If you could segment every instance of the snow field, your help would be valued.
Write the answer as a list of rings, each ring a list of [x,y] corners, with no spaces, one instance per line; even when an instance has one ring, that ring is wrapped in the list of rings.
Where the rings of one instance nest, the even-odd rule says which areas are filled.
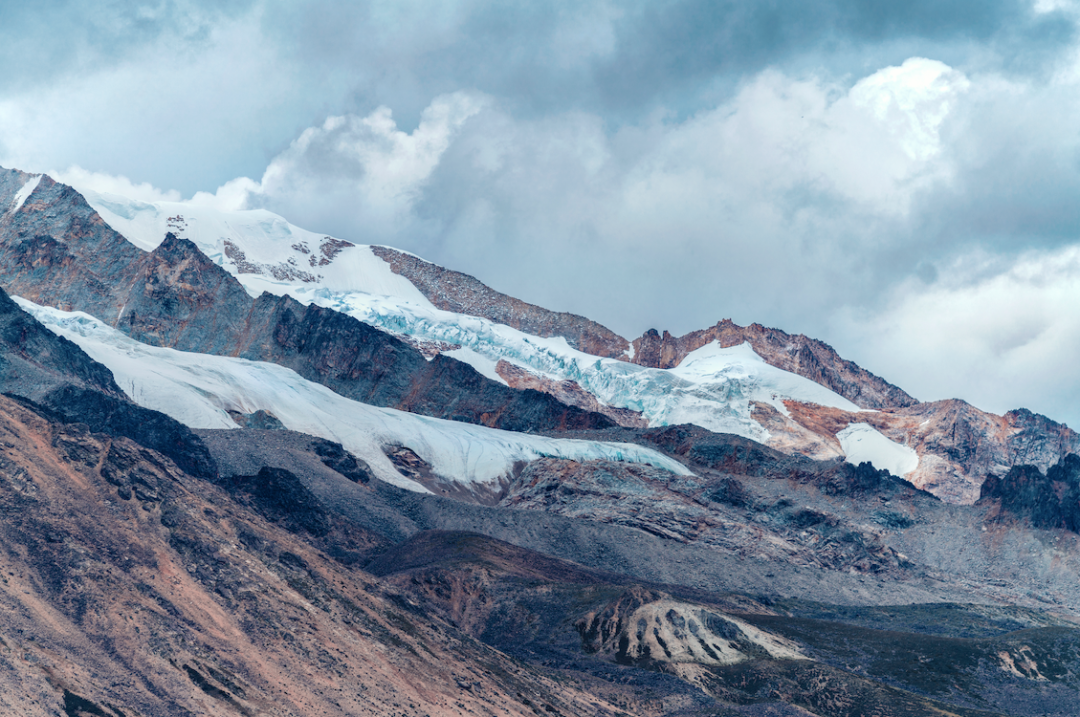
[[[348,450],[369,463],[379,479],[416,491],[428,492],[423,486],[401,475],[381,450],[386,445],[404,445],[428,462],[439,477],[456,483],[489,484],[510,473],[515,462],[550,457],[580,460],[602,459],[645,463],[682,475],[691,474],[683,465],[654,451],[630,444],[545,438],[421,416],[355,402],[276,364],[185,352],[141,344],[83,312],[65,312],[13,297],[20,306],[54,332],[78,344],[88,355],[111,369],[118,384],[137,404],[162,412],[193,428],[238,428],[226,412],[250,413],[261,409],[273,413],[287,428],[339,442]]]

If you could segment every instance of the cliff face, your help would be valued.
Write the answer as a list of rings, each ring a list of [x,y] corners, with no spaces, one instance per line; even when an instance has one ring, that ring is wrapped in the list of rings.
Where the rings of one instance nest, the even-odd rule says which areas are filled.
[[[1064,529],[1080,533],[1080,456],[1068,455],[1043,471],[1033,465],[1017,465],[1001,476],[989,476],[981,487],[980,502],[996,505],[1002,513],[1029,522],[1033,527],[1045,529]]]

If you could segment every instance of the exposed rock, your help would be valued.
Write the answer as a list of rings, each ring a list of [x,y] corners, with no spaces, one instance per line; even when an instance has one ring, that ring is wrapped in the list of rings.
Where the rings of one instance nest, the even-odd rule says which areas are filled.
[[[565,338],[571,346],[583,352],[603,357],[622,358],[629,347],[629,342],[603,326],[583,317],[565,312],[555,312],[530,304],[493,290],[469,275],[443,268],[412,255],[388,247],[373,246],[372,251],[389,264],[392,271],[405,277],[435,306],[447,311],[485,318],[537,336],[546,337],[559,336]]]
[[[647,428],[648,422],[639,412],[628,409],[609,406],[601,403],[598,399],[575,382],[567,380],[556,381],[534,373],[501,359],[496,366],[496,371],[512,388],[536,390],[553,396],[562,403],[607,416],[620,426]]]
[[[999,416],[982,411],[963,401],[952,399],[875,412],[850,413],[837,409],[790,401],[785,402],[792,420],[814,435],[832,437],[852,423],[866,423],[893,441],[914,449],[920,458],[918,468],[904,477],[917,486],[953,503],[970,504],[979,498],[979,486],[988,474],[1001,475],[1017,464],[1026,461],[1044,471],[1067,454],[1080,450],[1080,436],[1066,426],[1026,410],[1018,410]]]
[[[1069,454],[1043,473],[1038,467],[1029,465],[1014,466],[1003,476],[989,476],[981,488],[980,501],[994,502],[1004,511],[1018,518],[1025,519],[1034,527],[1048,529],[1064,529],[1080,533],[1080,456]]]
[[[692,332],[682,337],[675,337],[665,331],[662,336],[654,329],[633,341],[633,362],[643,366],[658,368],[671,368],[677,366],[687,354],[716,340],[724,348],[748,342],[767,364],[802,376],[825,386],[863,408],[879,409],[914,405],[918,401],[902,390],[849,361],[843,359],[828,345],[800,334],[792,335],[757,324],[741,327],[726,319],[712,327]]]
[[[229,415],[237,425],[243,428],[266,429],[271,429],[284,430],[285,427],[279,419],[271,413],[265,410],[260,409],[252,413],[247,414],[236,411],[228,411]]]

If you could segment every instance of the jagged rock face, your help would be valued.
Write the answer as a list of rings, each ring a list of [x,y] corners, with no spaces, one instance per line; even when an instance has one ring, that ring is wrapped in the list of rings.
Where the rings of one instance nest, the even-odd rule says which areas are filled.
[[[1003,476],[990,476],[981,486],[980,501],[995,502],[1002,511],[1029,522],[1034,527],[1046,529],[1060,528],[1080,533],[1080,457],[1071,453],[1043,473],[1037,466],[1027,465],[1015,466]]]
[[[421,611],[365,574],[329,558],[317,545],[321,534],[333,537],[337,520],[306,501],[286,471],[231,485],[237,497],[184,474],[168,459],[128,440],[52,423],[12,401],[0,397],[0,537],[5,548],[0,553],[0,645],[8,656],[0,681],[0,713],[15,715],[258,715],[278,716],[424,714],[532,715],[537,704],[563,714],[615,714],[616,710],[600,700],[519,665]],[[301,500],[308,512],[297,515],[294,500]]]
[[[1044,471],[1068,454],[1080,451],[1080,436],[1069,428],[1026,410],[1013,411],[1001,416],[986,413],[962,401],[953,399],[876,412],[851,413],[840,410],[790,401],[785,403],[793,420],[812,434],[835,439],[836,434],[852,423],[867,423],[892,440],[914,449],[919,456],[919,464],[916,470],[906,476],[907,480],[949,502],[969,505],[978,499],[980,486],[987,475],[1001,475],[1015,465],[1029,463]]]
[[[41,176],[40,181],[18,211],[0,215],[0,259],[7,291],[35,301],[67,310],[77,308],[112,323],[123,306],[123,290],[132,285],[139,271],[138,260],[143,253],[110,228],[72,187],[55,182],[47,176]],[[4,169],[0,174],[0,206],[9,207],[19,186],[12,181],[21,174]]]
[[[717,340],[721,347],[736,346],[746,342],[770,365],[802,376],[825,386],[863,408],[877,409],[915,405],[918,401],[902,390],[841,357],[828,345],[800,334],[792,335],[756,324],[741,327],[726,319],[709,328],[693,332],[681,337],[673,337],[666,331],[661,336],[653,329],[633,341],[633,363],[658,368],[676,367],[689,353]]]
[[[277,362],[352,399],[428,415],[512,430],[561,430],[615,425],[612,419],[563,404],[545,393],[513,390],[451,358],[438,356],[430,364],[419,351],[396,338],[342,314],[316,306],[304,306],[289,297],[262,296],[254,301],[230,274],[203,255],[193,243],[170,233],[154,251],[144,253],[107,226],[76,191],[44,176],[18,212],[5,214],[0,222],[0,263],[8,291],[47,305],[86,311],[143,342],[189,351]],[[0,206],[7,206],[25,180],[19,172],[0,172]]]
[[[583,352],[603,357],[622,358],[629,348],[629,342],[603,326],[584,317],[564,312],[555,312],[522,301],[493,290],[471,276],[441,267],[409,254],[387,247],[373,246],[372,251],[389,264],[394,272],[405,277],[435,306],[447,311],[485,318],[540,337],[565,337],[571,346]]]

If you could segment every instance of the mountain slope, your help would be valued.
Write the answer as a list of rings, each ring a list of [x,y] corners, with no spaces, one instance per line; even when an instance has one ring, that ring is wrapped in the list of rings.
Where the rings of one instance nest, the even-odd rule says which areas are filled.
[[[869,465],[819,462],[692,426],[594,431],[577,437],[584,447],[631,440],[680,458],[693,472],[660,456],[653,466],[585,454],[539,458],[514,471],[488,506],[406,491],[384,483],[339,444],[286,430],[204,430],[193,434],[218,469],[205,479],[188,475],[165,456],[106,428],[88,431],[95,418],[74,402],[60,423],[49,409],[0,397],[0,523],[0,591],[1,705],[14,714],[122,715],[139,714],[636,714],[816,714],[829,717],[940,715],[1068,715],[1075,705],[1080,635],[1069,615],[1080,609],[1080,535],[1058,527],[1035,531],[986,505],[950,506]],[[139,344],[89,316],[36,307],[23,304],[70,335],[117,348],[116,381],[77,347],[11,306],[6,325],[21,327],[0,352],[60,384],[104,396],[149,373],[192,382],[168,395],[157,385],[133,394],[179,404],[201,395],[206,413],[230,421],[219,400],[230,397],[240,407],[260,389],[273,398],[315,392],[334,402],[348,400],[277,365],[261,363],[246,385],[241,372],[254,363]],[[395,421],[422,425],[421,437],[454,430],[469,432],[468,445],[483,444],[495,431],[367,407],[378,414],[365,431]],[[1050,476],[1051,483],[1075,484],[1075,458]],[[343,404],[333,404],[331,422],[345,422]],[[508,434],[498,440],[530,442],[535,436]]]
[[[442,420],[353,401],[278,364],[227,357],[201,355],[142,344],[86,314],[44,308],[20,298],[20,306],[61,337],[57,341],[72,341],[109,369],[128,393],[145,407],[159,411],[193,428],[236,428],[235,414],[252,414],[262,411],[277,418],[284,427],[335,440],[369,463],[379,478],[417,490],[426,490],[413,479],[402,475],[389,456],[393,449],[407,448],[421,459],[431,471],[429,487],[453,490],[497,491],[500,483],[526,463],[547,455],[581,460],[604,459],[651,462],[675,473],[688,473],[682,465],[653,451],[630,444],[555,439]]]
[[[85,311],[141,340],[184,350],[280,362],[351,397],[421,413],[511,429],[580,428],[613,425],[609,418],[564,405],[543,393],[514,391],[477,373],[468,366],[444,357],[430,364],[415,348],[348,317],[269,295],[252,299],[235,279],[201,254],[193,244],[174,237],[160,242],[152,252],[142,251],[107,226],[78,193],[45,177],[34,180],[22,176],[25,182],[36,181],[35,187],[16,212],[7,212],[0,221],[0,265],[5,289],[40,303]],[[0,204],[17,199],[12,178],[20,175],[5,169],[6,184],[0,184]]]
[[[560,714],[616,714],[603,701],[516,664],[443,622],[429,618],[361,572],[326,557],[303,528],[291,533],[247,508],[243,500],[181,472],[167,459],[127,440],[55,424],[5,398],[0,398],[0,430],[6,442],[0,479],[0,532],[3,536],[0,635],[4,669],[0,674],[0,707],[6,715],[128,715],[345,715],[430,714],[532,715],[534,703]]]
[[[1,221],[0,271],[10,290],[51,306],[84,310],[141,340],[184,349],[277,362],[350,398],[418,413],[520,431],[657,426],[689,423],[754,439],[782,450],[821,459],[871,460],[952,502],[973,503],[987,473],[999,475],[1026,461],[1044,470],[1080,447],[1080,434],[1022,409],[998,417],[957,401],[918,403],[903,391],[842,358],[822,342],[755,325],[741,328],[727,321],[680,338],[650,333],[630,344],[584,317],[547,311],[493,291],[475,279],[393,249],[360,245],[304,231],[265,211],[227,213],[180,202],[151,204],[90,192],[82,196],[49,180],[9,171],[0,185],[0,203],[10,207]]]

